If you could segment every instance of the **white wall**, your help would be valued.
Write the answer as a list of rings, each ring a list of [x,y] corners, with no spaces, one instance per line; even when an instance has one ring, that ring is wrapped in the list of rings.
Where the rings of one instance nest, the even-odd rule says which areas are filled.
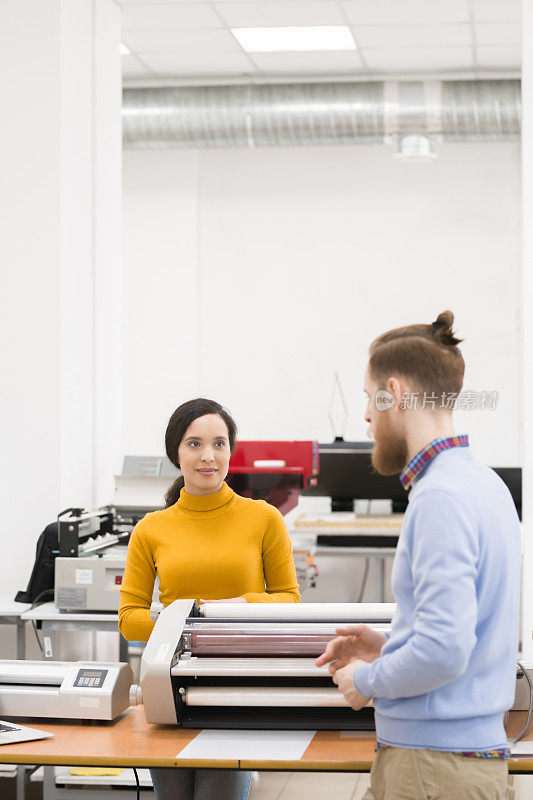
[[[523,321],[522,336],[523,344],[521,370],[522,379],[521,390],[522,402],[523,472],[523,527],[522,643],[524,660],[533,661],[533,578],[533,505],[531,498],[533,487],[533,413],[530,399],[533,388],[533,321],[531,315],[531,308],[533,300],[533,232],[531,222],[533,214],[533,145],[532,141],[533,127],[533,51],[529,34],[533,34],[533,0],[525,0],[523,4],[523,62],[522,79],[523,137],[522,146],[523,174],[522,216],[523,232],[523,248],[521,281],[522,317]]]
[[[3,112],[0,130],[0,297],[3,305],[0,315],[0,417],[1,431],[0,506],[2,510],[0,590],[11,592],[26,585],[32,567],[38,535],[65,505],[92,505],[110,498],[114,463],[120,464],[116,418],[109,424],[118,394],[112,382],[120,367],[113,345],[120,339],[117,312],[120,302],[114,287],[120,263],[121,158],[120,115],[120,7],[112,0],[4,0],[1,5],[0,44],[0,100]],[[109,485],[101,492],[100,475]]]
[[[122,446],[123,453],[163,453],[163,432],[170,413],[182,401],[200,393],[226,403],[238,421],[241,438],[332,438],[327,415],[335,371],[339,372],[351,410],[346,438],[364,438],[362,380],[368,344],[376,334],[399,324],[432,321],[443,308],[453,309],[467,364],[465,388],[500,392],[497,411],[458,413],[458,430],[469,432],[477,455],[492,465],[516,465],[520,462],[519,409],[520,152],[518,143],[442,145],[434,164],[404,163],[393,160],[389,147],[299,148],[126,151],[124,162],[124,300]]]

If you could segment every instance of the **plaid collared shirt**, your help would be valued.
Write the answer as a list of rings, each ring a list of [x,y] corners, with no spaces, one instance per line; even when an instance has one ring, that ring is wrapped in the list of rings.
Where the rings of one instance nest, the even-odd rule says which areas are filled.
[[[452,437],[444,437],[435,439],[412,458],[400,474],[400,480],[405,490],[409,489],[413,481],[438,454],[444,450],[456,447],[469,447],[468,435],[460,435]]]

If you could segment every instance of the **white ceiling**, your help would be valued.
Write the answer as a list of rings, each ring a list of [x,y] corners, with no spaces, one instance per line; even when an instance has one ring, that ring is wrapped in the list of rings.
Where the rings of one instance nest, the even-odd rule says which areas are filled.
[[[123,41],[132,53],[122,57],[125,85],[214,82],[339,78],[359,80],[392,76],[432,75],[481,77],[519,75],[521,63],[521,0],[174,0],[170,2],[123,0]],[[357,50],[325,52],[286,52],[246,54],[232,34],[230,27],[310,26],[349,25]]]

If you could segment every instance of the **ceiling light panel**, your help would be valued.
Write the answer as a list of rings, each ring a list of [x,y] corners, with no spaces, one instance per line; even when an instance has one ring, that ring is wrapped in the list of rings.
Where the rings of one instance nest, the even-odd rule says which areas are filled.
[[[232,28],[232,32],[245,51],[252,53],[268,52],[354,50],[356,46],[349,28],[345,26],[295,26],[293,27],[264,27]]]
[[[469,22],[468,5],[467,0],[412,0],[345,0],[344,5],[349,21],[358,24],[366,25],[389,24],[425,24],[463,22]]]
[[[469,46],[471,42],[471,33],[469,24],[444,24],[442,25],[406,25],[354,26],[354,33],[361,48],[384,47],[421,47]]]
[[[329,1],[302,2],[282,0],[271,0],[271,2],[216,2],[216,8],[230,28],[251,27],[311,26],[317,25],[326,26],[336,26],[346,24],[337,3]]]

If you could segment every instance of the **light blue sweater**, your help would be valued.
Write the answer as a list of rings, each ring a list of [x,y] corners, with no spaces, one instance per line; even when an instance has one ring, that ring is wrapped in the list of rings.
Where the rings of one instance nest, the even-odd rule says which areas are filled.
[[[438,454],[414,480],[392,570],[392,587],[397,606],[390,637],[377,660],[360,666],[354,674],[354,685],[362,695],[374,697],[377,736],[380,743],[414,749],[424,748],[451,751],[482,751],[506,746],[503,714],[513,704],[518,644],[520,566],[521,550],[519,521],[508,489],[495,473],[472,457],[469,447],[449,449]]]

